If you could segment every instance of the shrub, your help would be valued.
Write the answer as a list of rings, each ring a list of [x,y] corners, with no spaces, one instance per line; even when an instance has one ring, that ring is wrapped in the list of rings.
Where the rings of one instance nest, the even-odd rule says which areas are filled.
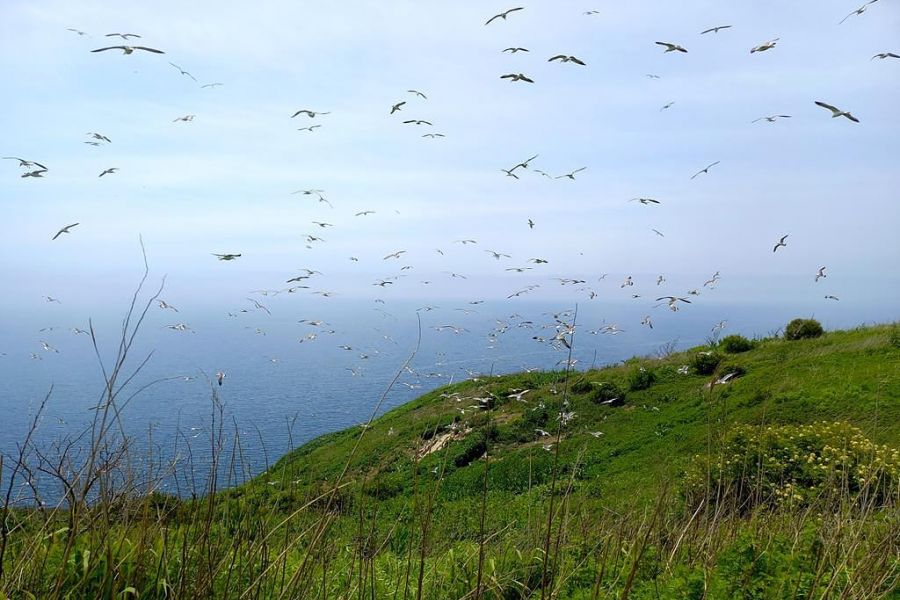
[[[715,352],[708,351],[710,352],[701,352],[695,355],[690,361],[690,365],[696,373],[703,375],[709,375],[713,373],[721,361],[722,359],[721,355]]]
[[[895,348],[900,348],[900,327],[895,326],[894,328],[893,326],[889,335],[889,345]]]
[[[824,331],[820,323],[813,319],[798,319],[793,320],[786,326],[784,335],[785,339],[792,340],[815,338],[820,337]]]
[[[585,379],[581,379],[573,384],[571,388],[572,393],[580,395],[590,392],[594,389],[594,385],[589,380]]]
[[[900,453],[895,449],[873,443],[857,428],[845,422],[820,422],[808,425],[760,426],[746,425],[738,426],[727,437],[721,453],[707,462],[699,459],[686,478],[689,501],[696,503],[705,495],[722,493],[742,512],[748,512],[758,505],[804,504],[815,500],[845,502],[850,495],[878,505],[891,502],[897,493],[900,482]]]
[[[753,348],[753,342],[743,336],[734,334],[727,336],[720,341],[719,344],[723,351],[727,353],[739,353],[748,351]]]
[[[590,399],[593,402],[598,404],[609,403],[615,400],[619,400],[620,402],[624,402],[625,396],[625,391],[617,385],[611,382],[593,382],[594,389]]]
[[[644,367],[640,367],[631,372],[628,377],[628,384],[631,391],[645,390],[652,386],[656,380],[656,376],[653,370],[647,369]]]

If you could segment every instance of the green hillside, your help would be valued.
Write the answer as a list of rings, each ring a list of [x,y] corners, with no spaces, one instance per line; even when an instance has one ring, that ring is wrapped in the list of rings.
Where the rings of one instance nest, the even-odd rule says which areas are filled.
[[[323,436],[285,456],[266,472],[241,486],[190,500],[147,494],[47,514],[36,511],[13,512],[0,587],[11,599],[29,592],[37,597],[264,598],[895,598],[900,564],[900,335],[896,324],[828,333],[814,339],[723,340],[720,344],[585,372],[538,372],[479,378],[437,389],[362,426]],[[223,449],[216,460],[239,470],[240,449]]]

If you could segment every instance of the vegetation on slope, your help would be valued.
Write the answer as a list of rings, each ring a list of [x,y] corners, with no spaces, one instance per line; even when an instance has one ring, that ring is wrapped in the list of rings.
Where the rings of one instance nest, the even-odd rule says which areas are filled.
[[[896,326],[879,326],[797,340],[769,339],[701,348],[587,372],[539,372],[477,378],[433,391],[363,426],[323,436],[287,455],[265,473],[238,487],[188,500],[143,493],[108,495],[104,501],[51,511],[11,511],[6,519],[0,588],[13,598],[30,593],[37,597],[486,598],[884,598],[892,595],[900,569],[900,456],[900,345]],[[216,461],[239,464],[240,448],[225,449],[217,442]]]

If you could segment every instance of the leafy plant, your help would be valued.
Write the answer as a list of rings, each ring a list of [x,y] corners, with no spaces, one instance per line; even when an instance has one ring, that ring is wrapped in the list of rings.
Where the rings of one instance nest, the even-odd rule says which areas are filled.
[[[814,319],[805,319],[799,318],[793,320],[786,326],[784,334],[785,339],[790,340],[808,339],[820,337],[824,332],[820,323]]]
[[[710,375],[715,371],[722,359],[721,355],[713,351],[704,351],[696,354],[691,358],[690,365],[697,374],[704,375]]]
[[[719,346],[725,353],[741,353],[751,350],[754,346],[753,342],[745,337],[737,334],[726,336],[726,337],[719,341]]]

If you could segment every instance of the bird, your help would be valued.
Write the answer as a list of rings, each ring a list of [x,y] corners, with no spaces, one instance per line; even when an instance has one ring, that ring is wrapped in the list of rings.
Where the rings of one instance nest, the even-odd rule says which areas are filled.
[[[362,211],[355,214],[355,216],[366,216],[370,214],[374,214],[376,212],[372,210],[365,210],[367,211]]]
[[[223,254],[216,253],[212,253],[212,255],[217,257],[221,261],[231,261],[242,256],[242,253],[221,253]]]
[[[633,277],[629,275],[623,282],[620,286],[620,288],[629,287],[633,286],[634,284],[632,278]]]
[[[581,167],[569,173],[562,175],[556,177],[556,179],[564,178],[568,178],[572,180],[576,180],[575,179],[574,175],[579,172],[583,171],[587,169],[587,167]]]
[[[546,437],[552,435],[547,431],[539,428],[534,430],[538,435],[542,437]]]
[[[185,75],[191,78],[193,81],[197,82],[196,78],[190,73],[186,71],[181,67],[171,62],[168,63],[179,71],[181,75]]]
[[[406,253],[406,251],[405,250],[401,250],[387,255],[387,256],[383,257],[383,261],[391,258],[399,259],[402,254]]]
[[[834,118],[842,116],[856,123],[861,122],[848,111],[843,111],[834,106],[821,101],[815,101],[815,104],[819,106],[827,109],[832,112],[832,118]]]
[[[492,17],[485,22],[485,25],[487,25],[499,18],[506,20],[508,15],[513,12],[520,11],[524,9],[524,7],[515,7],[517,8],[512,8],[498,14]]]
[[[671,101],[661,107],[659,110],[661,112],[664,110],[668,109],[675,104],[675,101]]]
[[[15,160],[19,161],[19,166],[23,168],[29,168],[33,166],[37,166],[46,169],[46,167],[34,161],[30,161],[17,157],[8,156],[10,157],[2,157],[2,159]]]
[[[314,111],[307,109],[302,109],[295,112],[291,117],[291,119],[301,114],[306,114],[310,118],[314,118],[318,115],[326,115],[331,113],[329,112],[320,112]]]
[[[825,295],[825,299],[836,300],[834,301],[839,301],[839,298],[833,295]]]
[[[779,241],[773,248],[773,253],[776,252],[779,247],[786,247],[787,245],[785,241],[789,235],[789,234],[782,236]]]
[[[661,237],[665,237],[663,233],[662,234],[659,230],[652,228],[651,227],[651,231],[653,231],[657,236]]]
[[[403,106],[407,103],[406,101],[402,101],[395,104],[391,106],[390,114],[394,114],[396,112],[400,111],[402,107]]]
[[[164,299],[157,299],[158,304],[160,309],[170,309],[176,312],[179,312],[177,308],[163,300]]]
[[[66,30],[75,33],[80,36],[84,36],[88,34],[87,33],[78,29],[74,28],[66,28]]]
[[[49,170],[46,168],[39,169],[23,173],[20,177],[25,178],[42,178],[44,173],[45,173]],[[37,164],[39,163],[34,163]]]
[[[427,99],[426,95],[420,91],[414,89],[410,89],[406,91],[415,95],[422,98],[423,99]]]
[[[529,229],[533,229],[535,225],[535,224],[532,219],[528,218],[527,222]]]
[[[758,52],[763,52],[771,49],[775,47],[780,38],[775,38],[764,43],[753,47],[750,51],[751,54]]]
[[[104,141],[111,144],[111,140],[106,136],[99,133],[93,132],[89,132],[84,135],[86,135],[91,136],[93,139],[98,140]]]
[[[663,46],[667,49],[663,52],[666,53],[676,51],[684,53],[689,52],[685,48],[677,44],[666,42],[657,41],[655,44]]]
[[[874,60],[876,58],[880,59],[884,59],[891,58],[900,59],[900,55],[890,52],[881,52],[883,53],[878,53],[874,55],[870,60]]]
[[[653,204],[660,204],[660,201],[657,200],[653,198],[632,198],[632,199],[628,201],[636,201],[642,204],[647,205],[652,203]]]
[[[510,255],[497,252],[490,250],[486,250],[484,251],[492,255],[495,259],[499,261],[503,257],[507,258],[511,258],[511,256]]]
[[[691,304],[691,301],[686,298],[673,296],[664,296],[656,299],[657,303],[658,302],[665,300],[670,310],[674,311],[678,311],[677,302],[681,302]]]
[[[641,325],[645,325],[647,326],[651,329],[653,329],[653,325],[651,319],[652,318],[648,315],[643,317],[641,321]]]
[[[658,79],[662,78],[658,75],[654,74],[645,74],[645,78],[646,77],[650,79]]]
[[[770,123],[774,122],[779,119],[784,118],[791,118],[791,115],[782,115],[773,115],[761,117],[755,119],[750,123],[755,123],[763,120]]]
[[[433,124],[431,122],[424,120],[415,119],[411,119],[409,120],[403,121],[403,124],[407,124],[424,125],[432,126]]]
[[[722,26],[718,26],[707,29],[701,32],[700,35],[703,35],[711,32],[713,33],[717,33],[721,30],[730,28],[733,26],[729,25],[724,25]]]
[[[43,297],[47,303],[56,303],[61,304],[61,301],[55,298],[48,296],[43,296]]]
[[[226,373],[225,373],[221,371],[217,371],[215,375],[217,382],[219,386],[222,386],[223,382],[226,377]]]
[[[512,82],[522,81],[530,83],[534,83],[534,81],[528,77],[523,74],[520,73],[516,74],[506,74],[499,77],[502,79],[508,79]]]
[[[104,47],[90,51],[93,53],[104,52],[104,51],[118,49],[122,50],[124,55],[130,55],[136,50],[142,50],[148,52],[159,54],[164,54],[164,51],[144,46],[134,46],[121,45],[117,46]]]
[[[316,129],[322,127],[322,125],[310,125],[312,126],[302,127],[297,129],[297,131],[307,131],[312,132]]]
[[[708,174],[708,170],[712,167],[717,165],[720,164],[720,161],[714,161],[716,162],[710,164],[693,175],[689,178],[692,180],[701,174],[705,173]]]
[[[446,137],[445,134],[439,133],[427,133],[422,135],[423,138],[433,138]]]
[[[224,84],[220,82],[214,82],[212,83],[200,85],[201,89],[206,88],[212,88],[217,87],[225,85]]]
[[[510,47],[503,49],[502,52],[508,52],[512,53],[523,52],[528,52],[530,51],[526,48],[522,47]]]
[[[57,239],[61,234],[66,233],[70,233],[71,228],[72,228],[76,226],[80,224],[76,222],[76,223],[71,224],[64,227],[59,230],[51,239],[51,241]]]
[[[585,67],[586,63],[574,56],[561,54],[552,57],[547,61],[550,62],[556,61],[558,60],[564,63],[571,62]]]
[[[112,168],[108,168],[106,169],[98,175],[98,177],[102,177],[108,174],[113,174],[117,172],[118,168],[114,167]]]
[[[861,15],[866,11],[868,6],[878,1],[876,0],[870,0],[850,13],[841,20],[838,24],[843,24],[846,20],[855,15],[857,16]]]
[[[177,118],[172,121],[173,122],[177,122],[181,121],[184,122],[192,122],[194,119],[196,115],[190,114]]]
[[[105,35],[105,37],[119,37],[126,41],[127,41],[131,38],[141,38],[141,36],[137,34],[131,33],[110,33]]]
[[[822,266],[818,271],[815,277],[815,282],[817,282],[822,278],[826,278],[827,276],[825,273],[826,267]]]

